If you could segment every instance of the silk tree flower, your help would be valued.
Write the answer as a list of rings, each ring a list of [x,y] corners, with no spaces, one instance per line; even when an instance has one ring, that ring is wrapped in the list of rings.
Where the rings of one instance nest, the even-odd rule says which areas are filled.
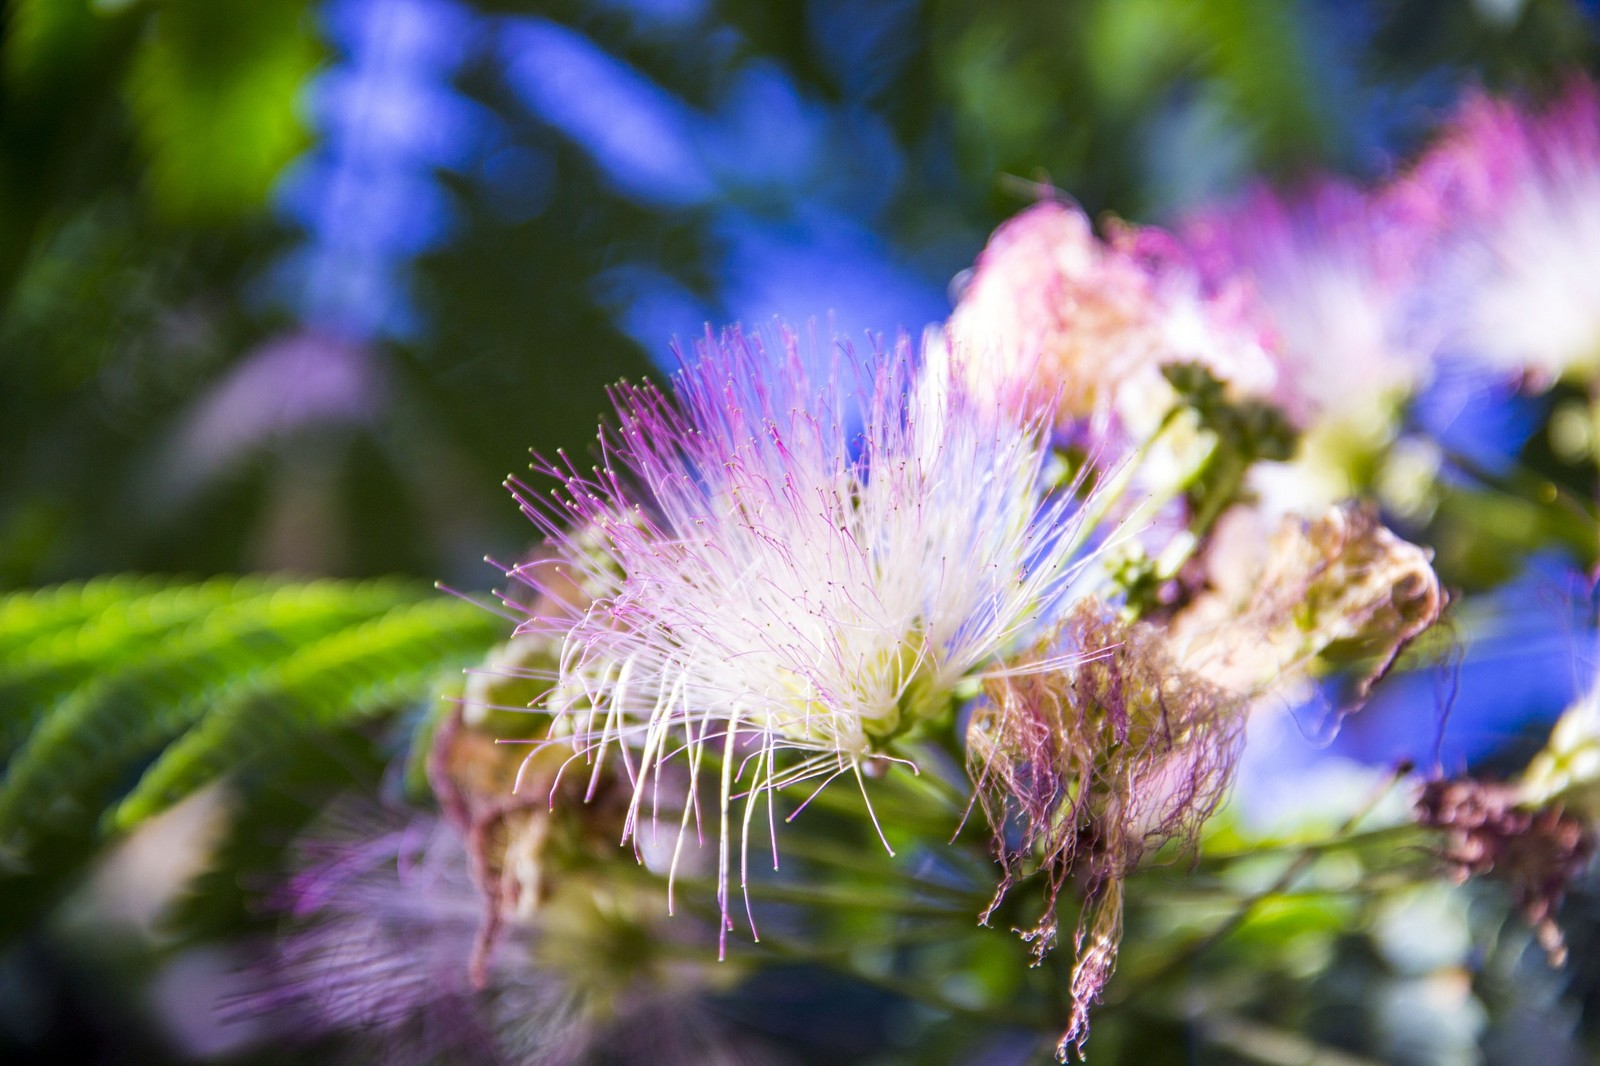
[[[301,869],[286,892],[288,929],[258,977],[260,989],[244,1006],[247,1011],[283,1021],[285,1031],[300,1039],[355,1032],[395,1061],[423,1063],[440,1060],[493,1063],[511,1058],[501,1047],[495,1013],[527,1018],[543,1031],[541,1044],[552,1053],[543,1058],[531,1047],[518,1048],[517,1059],[561,1062],[561,1048],[583,1042],[588,1032],[558,978],[524,970],[515,957],[528,951],[525,942],[502,938],[492,962],[473,979],[468,963],[480,925],[482,906],[460,838],[445,825],[410,824],[348,807],[331,815],[322,835],[302,844]]]
[[[1246,426],[1292,433],[1274,407],[1278,373],[1249,286],[1206,279],[1184,245],[1160,230],[1111,222],[1106,239],[1096,236],[1081,209],[1058,201],[1043,201],[997,228],[970,275],[957,307],[929,353],[974,391],[1016,409],[1043,402],[1053,413],[1055,440],[1070,468],[1104,471],[1116,467],[1129,483],[1114,513],[1139,529],[1110,558],[1122,582],[1143,598],[1166,598],[1175,586],[1172,579],[1222,506],[1237,492],[1242,474],[1273,432],[1258,433]],[[1201,404],[1193,390],[1178,387],[1174,373],[1205,382],[1213,393]],[[1204,498],[1186,494],[1203,483]]]
[[[627,811],[630,791],[611,771],[563,777],[561,751],[546,747],[527,759],[495,736],[508,729],[554,648],[520,637],[497,649],[467,684],[461,704],[438,724],[428,746],[427,773],[444,818],[340,803],[301,844],[299,870],[283,894],[287,931],[258,975],[260,990],[246,1008],[285,1022],[297,1038],[341,1035],[390,1062],[563,1063],[577,1061],[674,1062],[745,1061],[702,1007],[701,996],[725,988],[737,974],[681,951],[685,940],[704,933],[705,925],[663,927],[647,886],[618,885],[603,867]]]
[[[1283,515],[1269,537],[1259,528],[1260,512],[1238,507],[1225,518],[1207,549],[1206,588],[1171,619],[1169,629],[1176,655],[1186,667],[1214,683],[1255,700],[1292,701],[1320,658],[1336,645],[1365,669],[1356,686],[1356,699],[1364,699],[1408,644],[1440,619],[1447,597],[1431,565],[1431,552],[1399,538],[1367,507],[1347,502],[1312,519]]]
[[[1243,289],[1234,285],[1206,286],[1179,243],[1155,229],[1120,226],[1108,242],[1097,238],[1081,209],[1058,201],[1042,201],[1002,225],[991,238],[972,271],[936,353],[952,361],[973,390],[1016,404],[1018,396],[1056,400],[1055,423],[1071,442],[1114,459],[1151,437],[1178,401],[1161,368],[1175,363],[1200,363],[1240,395],[1267,396],[1275,389],[1276,372]]]
[[[1430,782],[1423,789],[1415,806],[1418,824],[1444,833],[1440,857],[1453,879],[1460,884],[1474,877],[1492,877],[1509,887],[1514,903],[1532,929],[1552,966],[1564,965],[1567,955],[1564,935],[1555,918],[1568,887],[1582,877],[1598,849],[1594,824],[1556,802],[1534,806],[1520,803],[1515,786],[1464,776]]]
[[[285,933],[255,977],[256,989],[234,1008],[279,1025],[286,1040],[341,1038],[362,1053],[358,1061],[536,1066],[596,1060],[624,1063],[689,1063],[766,1061],[765,1049],[737,1046],[744,1039],[726,1031],[703,999],[717,987],[706,970],[640,946],[668,943],[664,930],[633,924],[649,908],[614,885],[597,894],[592,884],[575,884],[547,900],[537,921],[511,922],[476,968],[467,963],[479,941],[484,898],[470,842],[448,824],[345,805],[332,811],[316,836],[301,843],[299,870],[285,895]]]
[[[1470,97],[1440,137],[1391,195],[1412,214],[1445,233],[1447,238],[1433,265],[1431,310],[1450,352],[1541,386],[1565,375],[1600,375],[1600,124],[1600,91],[1587,79],[1573,78],[1562,95],[1541,109],[1479,94]]]
[[[1219,582],[1169,617],[1132,622],[1092,596],[1079,600],[1061,626],[1028,655],[1072,664],[1043,674],[1021,671],[989,681],[968,728],[969,769],[995,835],[994,851],[1004,871],[990,914],[1019,879],[1039,870],[1045,883],[1045,909],[1039,924],[1023,934],[1041,959],[1055,941],[1057,899],[1070,883],[1083,901],[1074,943],[1071,1019],[1058,1053],[1087,1041],[1090,1009],[1114,969],[1121,926],[1123,881],[1147,858],[1172,842],[1191,847],[1231,783],[1250,713],[1292,699],[1315,665],[1337,647],[1355,656],[1366,671],[1357,688],[1362,696],[1405,646],[1438,618],[1444,598],[1425,551],[1397,538],[1360,507],[1343,505],[1313,522],[1287,516],[1263,556],[1256,552],[1234,581],[1209,557]],[[1226,529],[1208,547],[1208,557],[1231,544]]]
[[[1546,743],[1515,780],[1494,782],[1465,775],[1428,782],[1417,797],[1416,814],[1419,825],[1443,831],[1442,860],[1457,881],[1490,876],[1504,884],[1554,966],[1564,964],[1567,954],[1564,936],[1555,919],[1567,888],[1586,872],[1600,847],[1600,676],[1597,672],[1589,688],[1557,720]]]
[[[1600,685],[1599,681],[1557,720],[1546,745],[1515,780],[1495,781],[1464,775],[1427,782],[1418,795],[1415,812],[1418,824],[1442,832],[1441,859],[1456,882],[1487,876],[1505,885],[1553,966],[1563,965],[1567,956],[1565,938],[1556,918],[1567,888],[1586,873],[1600,845]]]
[[[1057,421],[1067,426],[1088,425],[1101,432],[1112,417],[1118,387],[1151,342],[1144,279],[1129,261],[1110,252],[1094,235],[1088,219],[1075,207],[1056,201],[1043,201],[1000,226],[992,235],[969,276],[945,331],[951,356],[973,387],[1015,405],[1018,394],[1039,395],[1042,383],[1061,392]]]
[[[551,572],[591,593],[588,605],[531,617],[520,629],[560,640],[559,670],[542,708],[552,714],[551,739],[569,744],[576,761],[616,759],[633,785],[622,840],[639,845],[660,793],[663,766],[681,755],[689,781],[669,871],[674,871],[693,820],[708,750],[716,760],[720,894],[726,935],[730,868],[736,862],[744,886],[750,829],[760,795],[810,779],[861,778],[893,760],[896,737],[949,713],[957,697],[1035,639],[1070,595],[1087,531],[1068,493],[1044,494],[1047,429],[1038,418],[1028,421],[934,369],[919,374],[904,340],[868,365],[841,351],[825,381],[810,380],[797,337],[785,333],[776,349],[734,329],[701,344],[699,361],[678,372],[671,397],[649,384],[615,389],[618,423],[600,432],[601,465],[584,474],[569,462],[547,469],[561,484],[547,503],[519,484],[513,490],[564,561]],[[554,580],[536,568],[517,575],[533,584]],[[731,808],[741,795],[745,804],[738,827]]]
[[[1289,467],[1263,467],[1256,472],[1256,487],[1272,510],[1312,514],[1361,490],[1361,470],[1393,440],[1404,403],[1431,379],[1439,340],[1420,311],[1423,271],[1437,239],[1433,228],[1416,212],[1402,209],[1398,201],[1326,178],[1289,198],[1260,187],[1234,204],[1199,215],[1179,230],[1213,284],[1244,283],[1253,287],[1274,334],[1281,375],[1277,397],[1304,433],[1298,460]]]
[[[1273,331],[1284,377],[1284,399],[1303,422],[1337,412],[1350,404],[1409,394],[1429,378],[1436,344],[1414,317],[1419,272],[1432,245],[1431,229],[1381,197],[1333,179],[1322,179],[1296,195],[1286,197],[1260,186],[1232,205],[1199,215],[1181,227],[1181,234],[1212,283],[1245,282],[1253,288]]]

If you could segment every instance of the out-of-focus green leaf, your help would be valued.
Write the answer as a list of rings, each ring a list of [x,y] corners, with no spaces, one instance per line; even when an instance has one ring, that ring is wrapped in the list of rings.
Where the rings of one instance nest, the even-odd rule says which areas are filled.
[[[1086,71],[1104,102],[1120,110],[1144,103],[1163,81],[1171,78],[1195,50],[1195,20],[1168,0],[1124,0],[1110,3],[1103,0],[1093,10],[1087,23],[1084,53]]]
[[[12,88],[34,82],[44,71],[86,58],[102,21],[87,0],[17,0],[9,5],[4,48],[4,69],[6,80]]]
[[[124,664],[101,667],[93,661],[83,663],[80,681],[71,694],[52,707],[9,764],[0,785],[0,865],[27,869],[34,865],[33,840],[94,825],[105,794],[121,775],[203,718],[223,695],[274,663],[290,656],[301,643],[385,613],[407,597],[394,585],[344,586],[333,583],[317,583],[218,606],[193,624],[178,629],[163,645]]]
[[[14,594],[0,601],[0,657],[0,672],[15,664],[10,659],[34,641],[72,631],[97,618],[109,609],[127,609],[154,596],[164,595],[164,583],[158,578],[138,576],[115,576],[82,583],[59,586],[32,593]],[[182,592],[168,598],[182,598]]]
[[[239,0],[170,0],[157,11],[130,74],[130,94],[138,122],[138,137],[149,160],[148,189],[159,205],[174,217],[196,221],[225,220],[259,209],[281,169],[308,143],[301,117],[301,89],[320,58],[306,4],[297,0],[261,4]]]
[[[254,681],[215,701],[202,723],[165,751],[111,817],[116,828],[127,829],[171,805],[241,762],[310,734],[354,723],[416,695],[431,693],[440,677],[479,657],[504,628],[503,620],[473,604],[451,599],[434,599],[393,611],[364,625],[304,645]]]
[[[1050,182],[1095,211],[1105,208],[1138,215],[1159,198],[1148,156],[1154,137],[1183,108],[1203,103],[1247,146],[1248,163],[1283,173],[1341,160],[1351,136],[1348,119],[1329,98],[1341,87],[1330,79],[1331,67],[1315,44],[1304,6],[1263,0],[1022,0],[1002,6],[933,4],[934,65],[951,98],[965,162],[975,176],[1002,173]]]
[[[22,742],[0,776],[0,892],[9,904],[0,919],[0,938],[27,926],[96,854],[101,831],[121,831],[224,775],[248,795],[265,785],[257,771],[280,765],[287,751],[331,742],[344,729],[440,691],[441,680],[484,653],[504,627],[501,618],[475,605],[438,596],[418,582],[297,582],[218,578],[201,584],[124,577],[0,597],[0,703],[9,737]]]
[[[19,593],[0,601],[0,704],[8,709],[0,724],[0,767],[45,713],[79,686],[127,666],[136,657],[149,654],[180,631],[219,609],[238,606],[269,594],[278,586],[266,580],[219,578],[202,583],[173,586],[153,578],[109,578],[33,594]]]
[[[1200,60],[1219,85],[1222,96],[1242,120],[1258,122],[1263,161],[1279,167],[1325,161],[1338,136],[1333,115],[1320,106],[1323,86],[1318,85],[1319,69],[1305,40],[1306,22],[1296,6],[1276,0],[1187,0],[1188,17],[1199,33]]]

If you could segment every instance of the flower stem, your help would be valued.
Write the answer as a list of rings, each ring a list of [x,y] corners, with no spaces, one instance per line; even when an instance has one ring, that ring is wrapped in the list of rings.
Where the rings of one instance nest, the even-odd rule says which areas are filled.
[[[1346,837],[1383,799],[1410,770],[1409,764],[1401,764],[1334,833],[1330,840],[1303,847],[1273,883],[1244,900],[1236,911],[1208,933],[1193,941],[1146,977],[1132,983],[1132,991],[1117,999],[1106,1002],[1101,1012],[1115,1009],[1131,1001],[1140,989],[1160,985],[1183,970],[1198,958],[1239,929],[1261,905],[1283,894],[1326,849],[1326,845]]]

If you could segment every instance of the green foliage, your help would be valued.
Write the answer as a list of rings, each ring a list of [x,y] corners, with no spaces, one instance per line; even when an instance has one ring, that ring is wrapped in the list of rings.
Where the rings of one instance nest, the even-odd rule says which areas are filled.
[[[15,86],[39,81],[48,72],[86,59],[100,21],[86,0],[21,0],[9,6],[8,36],[4,50],[4,69],[7,80]]]
[[[10,710],[0,724],[0,758],[10,758],[44,713],[92,677],[104,677],[161,644],[179,628],[191,625],[215,609],[259,599],[272,588],[264,582],[218,578],[196,585],[165,587],[150,579],[111,578],[34,594],[8,596],[0,612],[0,699]]]
[[[9,759],[0,778],[0,883],[13,905],[0,930],[14,929],[90,859],[104,833],[122,833],[213,781],[269,763],[279,755],[436,692],[442,680],[481,655],[505,626],[493,613],[407,582],[278,582],[262,579],[216,579],[196,585],[120,578],[0,598],[0,689]]]
[[[286,745],[298,736],[349,726],[428,691],[444,671],[476,659],[504,626],[500,618],[456,600],[438,599],[401,607],[358,627],[308,643],[212,705],[203,720],[162,754],[114,813],[112,823],[120,830],[129,829],[256,753]]]
[[[130,71],[130,92],[139,123],[137,132],[150,161],[149,188],[159,205],[175,216],[199,219],[225,218],[259,208],[282,167],[303,149],[307,139],[299,117],[298,90],[317,64],[319,50],[306,31],[307,6],[300,2],[255,3],[248,0],[168,0],[154,15],[149,34]]]
[[[1352,135],[1329,92],[1334,88],[1316,57],[1304,10],[1275,0],[1076,0],[1070,3],[1025,1],[1001,6],[934,4],[933,44],[935,68],[953,104],[964,160],[984,173],[1007,173],[1065,188],[1094,212],[1104,208],[1137,215],[1174,206],[1162,201],[1197,190],[1163,189],[1138,156],[1154,131],[1151,118],[1187,98],[1185,120],[1227,130],[1238,139],[1236,166],[1260,165],[1282,173],[1345,160]],[[1195,187],[1232,184],[1241,174],[1198,172],[1184,178]]]
[[[7,597],[0,601],[0,655],[13,656],[34,641],[67,633],[79,634],[78,628],[93,619],[103,619],[106,610],[127,609],[135,605],[147,609],[155,605],[157,591],[164,591],[160,579],[117,576]],[[224,581],[174,589],[160,599],[170,604],[172,600],[189,598],[196,590],[233,583]]]

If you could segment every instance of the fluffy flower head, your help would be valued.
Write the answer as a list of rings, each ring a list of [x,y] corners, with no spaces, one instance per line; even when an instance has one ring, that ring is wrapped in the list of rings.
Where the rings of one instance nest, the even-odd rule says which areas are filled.
[[[1290,198],[1260,186],[1234,204],[1196,217],[1183,227],[1182,234],[1211,282],[1250,285],[1274,332],[1280,379],[1273,400],[1302,432],[1295,460],[1288,466],[1260,466],[1251,472],[1251,486],[1268,511],[1312,515],[1363,489],[1366,472],[1394,441],[1404,405],[1433,378],[1439,333],[1423,313],[1425,268],[1436,246],[1437,232],[1423,213],[1403,206],[1398,197],[1372,194],[1342,182],[1323,178]]]
[[[1194,219],[1183,233],[1211,279],[1250,283],[1260,300],[1273,329],[1283,369],[1280,398],[1302,424],[1367,408],[1415,389],[1430,376],[1434,344],[1418,324],[1415,310],[1418,273],[1432,234],[1415,219],[1358,189],[1326,179],[1292,200],[1260,187],[1233,206]]]
[[[1094,448],[1135,443],[1150,436],[1175,399],[1160,370],[1166,364],[1198,362],[1245,395],[1267,395],[1274,387],[1275,371],[1262,344],[1262,332],[1237,286],[1207,287],[1179,244],[1158,230],[1121,227],[1108,242],[1097,238],[1081,209],[1056,201],[1045,200],[999,227],[980,256],[946,331],[946,343],[973,388],[1015,400],[1019,392],[1047,399],[1051,389],[1058,392],[1057,424]]]
[[[984,673],[1030,641],[1071,587],[1082,536],[1067,504],[1042,493],[1046,428],[1020,422],[998,402],[973,397],[939,372],[919,374],[905,342],[866,365],[841,351],[828,378],[814,383],[792,335],[771,351],[760,339],[732,331],[703,343],[700,360],[678,374],[671,397],[648,385],[616,389],[618,424],[600,434],[603,462],[589,474],[559,467],[558,517],[521,489],[525,510],[545,527],[592,600],[580,608],[529,620],[524,629],[559,634],[564,650],[547,707],[580,756],[599,758],[614,744],[636,787],[628,835],[663,761],[683,751],[694,779],[708,747],[720,758],[724,879],[727,875],[728,807],[737,791],[749,796],[805,779],[861,771],[898,733],[947,711],[965,680]],[[537,567],[518,576],[545,582]]]
[[[1479,94],[1467,100],[1451,126],[1394,193],[1412,212],[1432,219],[1451,236],[1436,264],[1437,314],[1447,326],[1450,350],[1500,369],[1547,380],[1575,371],[1593,374],[1600,369],[1600,140],[1600,92],[1587,80],[1575,80],[1557,101],[1539,111]]]

